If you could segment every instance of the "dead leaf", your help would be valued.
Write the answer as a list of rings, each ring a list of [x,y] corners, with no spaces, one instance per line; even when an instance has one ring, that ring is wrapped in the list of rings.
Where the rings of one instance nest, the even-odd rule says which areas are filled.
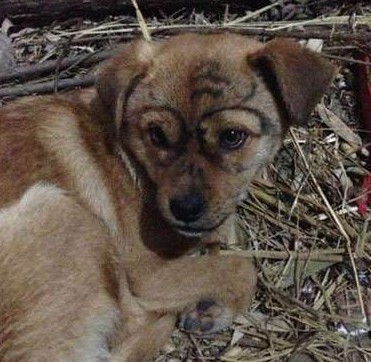
[[[359,135],[354,132],[334,113],[330,110],[325,107],[323,103],[321,103],[316,108],[319,115],[322,121],[340,137],[351,145],[356,148],[360,147],[362,145],[362,141]]]

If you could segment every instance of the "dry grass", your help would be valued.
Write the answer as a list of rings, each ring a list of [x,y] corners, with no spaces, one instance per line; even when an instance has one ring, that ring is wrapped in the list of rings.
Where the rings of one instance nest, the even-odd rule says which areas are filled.
[[[295,362],[332,361],[371,361],[371,342],[369,338],[371,302],[370,245],[371,238],[370,213],[364,218],[357,213],[356,199],[360,197],[358,187],[361,177],[367,173],[365,151],[362,146],[354,89],[354,77],[350,67],[354,62],[355,51],[362,48],[371,53],[370,44],[363,44],[355,40],[335,41],[330,38],[318,43],[324,56],[339,58],[340,72],[323,101],[313,114],[309,127],[292,129],[275,161],[251,187],[249,197],[240,208],[235,235],[223,245],[223,253],[234,253],[254,259],[260,272],[259,291],[250,310],[237,318],[233,327],[223,333],[205,338],[193,337],[176,330],[172,340],[157,358],[156,362],[173,361],[287,361]],[[41,29],[26,29],[12,36],[18,63],[30,63],[79,54],[88,54],[130,39],[145,30],[147,38],[158,38],[177,31],[223,28],[247,32],[263,30],[264,38],[284,30],[304,33],[314,31],[325,33],[329,31],[351,34],[370,33],[371,21],[371,6],[362,5],[309,7],[306,1],[285,1],[286,7],[282,8],[281,2],[273,2],[270,6],[245,14],[232,14],[226,9],[223,19],[215,20],[212,16],[196,13],[186,15],[182,12],[160,19],[129,18],[124,16],[98,23],[88,21],[64,23]],[[77,65],[67,70],[64,75],[89,72]]]

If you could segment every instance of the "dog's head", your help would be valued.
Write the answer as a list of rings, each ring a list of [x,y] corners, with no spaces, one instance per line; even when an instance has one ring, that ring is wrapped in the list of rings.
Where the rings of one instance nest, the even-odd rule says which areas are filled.
[[[158,208],[168,223],[181,233],[194,236],[201,235],[218,227],[235,209],[236,205],[245,192],[247,185],[262,166],[271,160],[280,146],[285,132],[291,124],[304,124],[331,81],[334,71],[333,66],[319,56],[290,41],[276,40],[263,44],[245,37],[231,34],[214,34],[202,35],[186,34],[163,42],[151,43],[139,41],[133,43],[122,53],[109,60],[100,71],[97,83],[99,96],[115,120],[117,138],[127,152],[135,158],[145,169],[148,176],[156,186]]]

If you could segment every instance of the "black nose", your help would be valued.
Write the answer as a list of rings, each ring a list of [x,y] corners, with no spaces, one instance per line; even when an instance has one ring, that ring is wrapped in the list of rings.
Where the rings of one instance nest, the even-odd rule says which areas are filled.
[[[174,198],[170,200],[170,209],[173,215],[177,220],[189,223],[189,222],[193,222],[199,219],[203,214],[205,210],[205,201],[202,195],[198,193],[192,193],[187,195],[180,198]]]

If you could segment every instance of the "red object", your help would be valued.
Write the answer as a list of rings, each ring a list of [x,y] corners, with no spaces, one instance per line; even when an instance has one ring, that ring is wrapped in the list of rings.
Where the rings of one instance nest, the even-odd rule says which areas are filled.
[[[370,65],[366,64],[360,64],[358,74],[358,92],[360,112],[361,120],[363,129],[366,133],[367,142],[371,142],[371,69]],[[371,55],[362,55],[360,60],[367,63],[371,62]],[[368,148],[371,150],[371,147]]]
[[[365,133],[366,142],[371,144],[371,66],[367,64],[360,64],[358,68],[358,96],[360,111],[360,117],[362,129]],[[361,196],[357,203],[358,211],[361,216],[365,216],[367,213],[367,208],[371,203],[371,175],[367,175],[362,178],[360,192]],[[362,54],[359,59],[364,62],[370,63],[371,59],[371,56],[366,54]],[[369,155],[368,168],[371,169],[371,158]],[[366,147],[371,153],[371,147],[370,145]]]
[[[367,208],[371,203],[371,175],[367,175],[363,177],[360,192],[361,193],[360,197],[357,202],[358,211],[361,216],[366,216],[367,212]]]

